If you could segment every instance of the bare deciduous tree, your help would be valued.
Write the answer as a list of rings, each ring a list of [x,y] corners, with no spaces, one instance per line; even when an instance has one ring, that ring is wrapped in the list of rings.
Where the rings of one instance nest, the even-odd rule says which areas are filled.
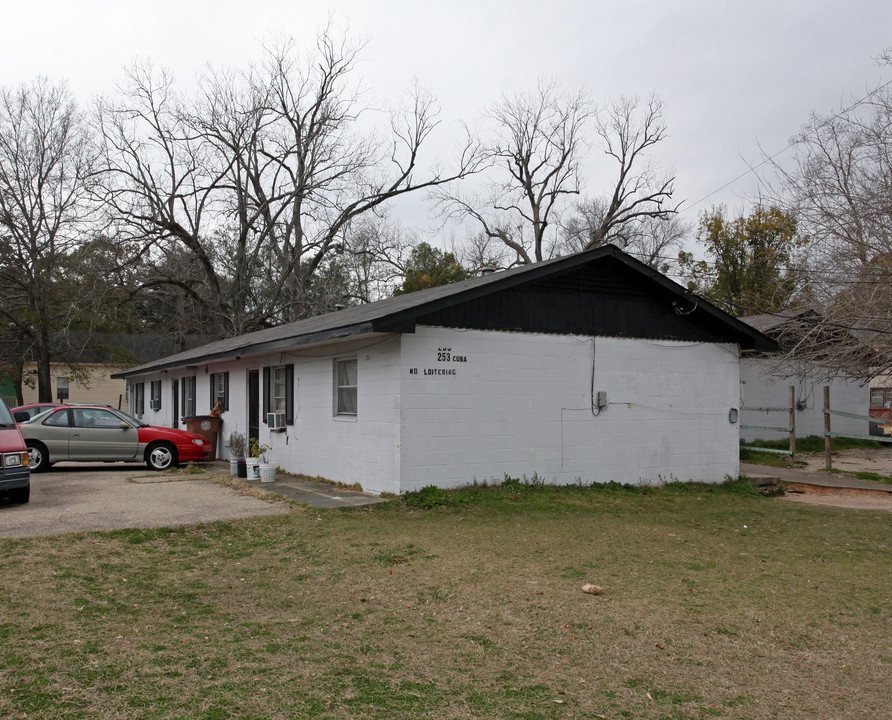
[[[633,226],[647,223],[650,218],[669,218],[678,208],[671,204],[674,178],[659,173],[646,154],[666,136],[660,101],[652,97],[643,106],[635,99],[623,98],[597,112],[586,94],[566,95],[554,83],[540,86],[535,94],[523,94],[502,100],[487,113],[496,126],[496,139],[488,144],[488,155],[501,178],[492,182],[487,195],[468,197],[440,192],[438,199],[447,216],[476,222],[485,237],[505,245],[515,256],[514,263],[535,263],[560,252],[591,249],[623,235],[630,237],[639,231]],[[585,132],[589,123],[594,125],[605,155],[614,160],[617,173],[612,192],[603,199],[583,202],[570,240],[557,231],[570,198],[581,193],[580,165],[590,146]]]
[[[0,290],[2,297],[0,312],[7,327],[27,338],[37,365],[38,394],[41,402],[51,401],[50,363],[52,359],[51,333],[66,329],[89,312],[91,302],[96,299],[88,289],[75,287],[70,260],[87,235],[92,208],[89,195],[93,178],[93,151],[87,127],[66,86],[41,78],[30,84],[0,91]]]
[[[612,193],[602,205],[601,222],[590,227],[587,248],[598,247],[613,235],[620,236],[635,231],[628,227],[652,218],[668,218],[677,212],[678,204],[671,204],[674,190],[674,177],[659,170],[646,153],[667,136],[661,101],[652,95],[642,107],[635,98],[621,98],[598,117],[598,131],[606,155],[615,161],[617,174]]]
[[[219,71],[202,79],[200,100],[177,97],[169,77],[140,67],[131,72],[127,91],[118,102],[102,102],[99,114],[105,150],[105,197],[129,236],[143,239],[145,256],[156,264],[171,242],[195,256],[203,272],[202,284],[191,290],[218,314],[221,331],[231,334],[312,315],[332,307],[331,293],[313,285],[317,276],[330,274],[355,222],[401,195],[446,184],[474,171],[478,158],[469,144],[453,172],[420,168],[420,152],[438,124],[434,99],[418,90],[403,110],[392,113],[388,138],[364,131],[360,120],[369,114],[350,78],[358,51],[326,30],[319,36],[315,55],[302,63],[295,60],[295,49],[289,42],[267,51],[265,62],[240,73]],[[158,275],[166,281],[190,289],[176,277]]]
[[[571,95],[563,93],[555,82],[539,85],[534,93],[524,93],[505,98],[487,110],[488,119],[495,124],[495,136],[483,149],[495,176],[484,196],[467,197],[447,191],[438,193],[436,197],[445,215],[462,220],[471,219],[481,228],[484,235],[505,245],[516,257],[515,263],[529,264],[549,257],[553,250],[546,232],[561,211],[565,197],[580,193],[580,161],[587,149],[583,133],[586,124],[595,115],[592,103],[584,92]]]
[[[366,303],[390,297],[405,275],[407,264],[413,249],[420,242],[416,234],[397,223],[370,213],[355,223],[347,236],[341,255],[341,261],[352,283],[347,302]]]
[[[616,245],[650,267],[664,273],[670,272],[677,266],[677,257],[685,239],[692,234],[692,227],[675,215],[665,216],[661,215],[641,217],[633,221],[614,226],[609,234],[602,237],[599,243],[592,238],[598,233],[592,228],[602,228],[607,210],[605,201],[589,200],[576,204],[574,211],[562,226],[562,251],[577,252],[609,243]]]
[[[772,161],[780,188],[777,194],[797,216],[801,233],[809,239],[807,262],[808,277],[807,298],[810,305],[821,312],[821,322],[798,323],[799,341],[794,345],[799,361],[810,360],[836,371],[867,377],[871,373],[888,372],[892,365],[885,352],[892,329],[892,91],[886,84],[845,110],[831,116],[814,115],[793,140],[794,152],[793,162],[783,165]],[[853,353],[849,343],[829,344],[825,338],[838,336],[827,329],[849,331],[861,350]]]

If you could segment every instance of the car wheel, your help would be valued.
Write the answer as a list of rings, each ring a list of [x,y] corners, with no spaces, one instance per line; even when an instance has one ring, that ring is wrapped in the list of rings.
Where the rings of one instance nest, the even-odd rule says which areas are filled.
[[[30,498],[30,485],[26,487],[13,489],[8,491],[9,498],[13,503],[24,504],[28,503]]]
[[[46,447],[41,443],[34,441],[27,441],[27,446],[29,457],[29,464],[32,472],[39,472],[46,471],[49,467],[49,456]]]
[[[158,471],[166,470],[171,467],[176,467],[178,463],[177,458],[177,452],[175,447],[168,443],[159,443],[148,447],[146,454],[146,462],[149,468]]]

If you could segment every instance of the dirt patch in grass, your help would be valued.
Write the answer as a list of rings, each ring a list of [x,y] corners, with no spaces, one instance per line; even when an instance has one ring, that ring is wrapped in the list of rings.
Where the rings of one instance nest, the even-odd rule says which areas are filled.
[[[833,470],[829,472],[825,470],[825,455],[821,452],[798,453],[795,469],[826,479],[839,475],[881,484],[892,484],[892,448],[879,446],[875,447],[859,447],[834,450],[832,458]],[[811,485],[784,483],[788,491],[785,499],[801,503],[826,505],[854,509],[873,509],[892,512],[892,494],[881,491],[837,489]],[[741,458],[747,453],[748,461],[789,468],[788,460],[780,456],[772,456],[742,451]]]
[[[835,470],[854,475],[865,472],[872,473],[879,477],[892,477],[892,448],[888,447],[874,449],[866,448],[854,448],[835,452],[832,456],[832,465]],[[823,453],[801,453],[796,458],[804,463],[804,469],[808,471],[823,471],[825,467],[825,457]]]
[[[5,572],[0,577],[0,716],[59,719],[109,717],[145,719],[214,718],[733,718],[880,717],[888,707],[888,677],[891,666],[888,573],[892,529],[886,515],[783,503],[740,492],[692,488],[657,491],[514,489],[500,494],[481,490],[479,503],[422,510],[396,502],[354,510],[318,511],[297,507],[291,514],[188,528],[122,531],[0,542]],[[605,588],[599,597],[580,591],[587,582]]]
[[[784,499],[794,502],[831,506],[854,509],[873,510],[892,512],[892,493],[881,491],[830,488],[810,485],[801,485],[786,483]]]

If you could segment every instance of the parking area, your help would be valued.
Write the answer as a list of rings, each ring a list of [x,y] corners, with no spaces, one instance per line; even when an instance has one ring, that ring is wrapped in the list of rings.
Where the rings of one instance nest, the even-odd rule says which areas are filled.
[[[173,475],[148,471],[144,465],[114,463],[93,465],[61,463],[48,472],[31,474],[31,498],[29,504],[15,505],[0,497],[0,537],[40,536],[82,531],[181,526],[256,516],[288,513],[291,509],[285,504],[251,497],[202,476],[184,473]]]

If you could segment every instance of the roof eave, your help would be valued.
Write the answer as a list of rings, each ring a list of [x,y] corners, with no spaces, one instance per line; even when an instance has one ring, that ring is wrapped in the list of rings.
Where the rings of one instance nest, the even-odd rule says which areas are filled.
[[[364,322],[333,329],[284,337],[261,343],[245,345],[243,349],[228,349],[206,354],[164,362],[151,363],[112,374],[111,377],[117,379],[125,379],[136,376],[149,374],[176,368],[182,368],[224,360],[238,359],[242,357],[262,354],[300,345],[329,341],[374,332],[371,322]]]

